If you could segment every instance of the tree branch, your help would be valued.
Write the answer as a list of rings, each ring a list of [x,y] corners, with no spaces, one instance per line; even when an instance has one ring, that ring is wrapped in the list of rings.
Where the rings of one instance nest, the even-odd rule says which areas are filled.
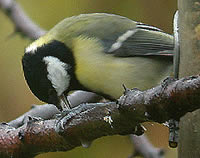
[[[58,119],[44,120],[32,120],[20,127],[16,129],[4,124],[0,130],[0,154],[4,156],[22,157],[27,154],[31,156],[35,155],[38,153],[49,151],[65,151],[70,150],[78,146],[85,142],[89,142],[106,135],[113,135],[117,134],[124,135],[138,133],[142,134],[142,130],[140,123],[147,121],[164,122],[172,118],[178,119],[189,111],[192,111],[199,108],[200,84],[200,76],[194,76],[174,81],[168,79],[160,85],[147,91],[131,90],[126,90],[124,95],[118,100],[118,104],[112,102],[108,103],[86,104],[82,104],[74,108],[64,117],[58,122]]]
[[[153,146],[152,145],[149,141],[145,135],[139,136],[134,135],[130,135],[130,138],[131,140],[134,145],[134,149],[135,149],[132,155],[131,155],[127,158],[134,158],[136,156],[143,156],[145,158],[163,158],[163,156],[165,153],[165,151],[163,149],[157,148]]]
[[[199,74],[200,72],[200,61],[199,63],[200,55],[200,46],[199,42],[200,38],[200,17],[199,19],[200,1],[198,0],[187,0],[189,1],[182,0],[178,0],[179,16],[179,27],[180,49],[180,69],[179,73],[180,77],[184,77],[185,76]],[[195,149],[199,148],[200,141],[200,137],[199,133],[200,129],[200,121],[199,123],[200,110],[197,110],[193,112],[188,114],[181,118],[180,122],[179,139],[178,157],[181,158],[196,157],[200,157],[200,151]]]
[[[130,105],[135,105],[134,107],[135,109],[139,108],[141,110],[139,111],[147,112],[148,114],[148,118],[153,121],[162,123],[170,119],[172,119],[179,120],[186,112],[190,112],[195,110],[199,108],[200,102],[199,98],[200,94],[200,77],[198,76],[191,76],[189,77],[183,78],[179,80],[175,81],[174,80],[169,78],[164,81],[158,86],[152,89],[142,92],[138,90],[134,91],[129,91],[125,93],[127,94],[121,97],[120,100],[121,104],[123,104],[123,102],[129,102]],[[137,98],[135,97],[137,94]]]
[[[40,36],[44,35],[46,31],[42,29],[34,23],[29,18],[23,11],[21,7],[13,0],[0,0],[0,7],[3,9],[6,14],[11,20],[14,24],[15,26],[15,30],[16,32],[20,32],[21,34],[30,38],[30,39],[34,39],[34,40],[39,38]]]
[[[9,122],[8,125],[12,126],[13,127],[17,128],[21,126],[25,123],[27,122],[28,117],[37,117],[41,118],[45,120],[53,118],[55,115],[60,113],[60,111],[54,105],[50,104],[46,104],[44,105],[33,105],[31,110],[27,112],[21,116],[17,118],[16,119]],[[91,92],[79,91],[75,91],[75,92],[69,95],[68,98],[71,104],[71,106],[72,108],[77,106],[83,103],[95,103],[100,101],[101,99],[102,101],[102,97],[96,94]]]

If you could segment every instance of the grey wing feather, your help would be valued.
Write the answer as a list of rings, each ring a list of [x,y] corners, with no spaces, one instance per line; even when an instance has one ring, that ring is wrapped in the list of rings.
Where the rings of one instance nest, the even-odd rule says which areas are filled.
[[[107,52],[107,53],[112,54],[115,56],[127,57],[128,56],[141,56],[152,55],[156,55],[173,56],[174,45],[173,40],[173,36],[170,35],[155,27],[147,25],[142,23],[138,23],[134,33],[123,41],[118,38],[111,46],[112,48],[113,44],[118,44],[118,47],[112,49],[110,48]],[[123,36],[124,34],[120,35]]]

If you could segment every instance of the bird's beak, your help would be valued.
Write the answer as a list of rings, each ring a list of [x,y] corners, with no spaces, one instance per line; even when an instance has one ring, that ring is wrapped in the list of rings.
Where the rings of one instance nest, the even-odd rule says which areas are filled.
[[[63,94],[60,96],[59,95],[60,104],[63,111],[65,109],[70,110],[71,108],[70,103],[67,97]]]

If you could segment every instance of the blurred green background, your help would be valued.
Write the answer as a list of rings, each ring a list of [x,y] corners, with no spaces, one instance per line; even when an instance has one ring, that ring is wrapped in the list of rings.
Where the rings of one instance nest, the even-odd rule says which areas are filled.
[[[134,20],[146,23],[160,28],[166,32],[172,33],[172,25],[173,15],[177,7],[176,0],[95,0],[29,0],[17,0],[24,10],[31,18],[34,21],[43,28],[48,30],[61,20],[68,17],[82,13],[104,12],[122,15]],[[30,91],[25,82],[22,71],[21,60],[25,48],[31,41],[18,35],[12,35],[15,27],[12,22],[8,19],[4,13],[0,10],[0,75],[0,101],[1,106],[0,115],[0,122],[9,121],[29,110],[32,104],[43,104],[38,100],[36,99]],[[42,154],[36,157],[40,158],[72,157],[79,158],[127,158],[132,151],[132,145],[127,136],[114,136],[112,137],[106,137],[96,140],[89,149],[87,149],[80,147],[68,152],[62,152]],[[154,125],[146,124],[148,137],[154,144],[156,146],[165,148],[167,152],[166,157],[169,158],[176,157],[176,150],[168,149],[168,132],[167,128],[161,125]]]

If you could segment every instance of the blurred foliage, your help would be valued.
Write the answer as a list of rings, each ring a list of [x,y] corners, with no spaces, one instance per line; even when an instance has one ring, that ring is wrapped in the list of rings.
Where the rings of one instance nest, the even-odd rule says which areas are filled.
[[[34,21],[42,27],[48,30],[61,20],[67,17],[83,13],[102,12],[118,14],[134,20],[146,23],[160,28],[169,33],[172,33],[172,23],[173,15],[177,7],[176,0],[128,0],[124,1],[120,0],[49,0],[17,0],[24,10],[31,18]],[[13,34],[15,28],[11,21],[6,17],[2,11],[0,11],[0,64],[1,68],[0,69],[0,98],[1,102],[0,119],[2,121],[9,121],[29,110],[31,104],[41,104],[41,102],[34,97],[28,88],[24,80],[21,64],[21,59],[24,52],[24,48],[31,42],[28,38],[23,38],[17,34]],[[99,158],[97,157],[106,158],[126,158],[132,151],[132,146],[128,138],[129,137],[116,136],[112,137],[107,137],[96,140],[88,150],[80,147],[68,152],[53,153],[43,154],[36,157],[39,158],[71,157],[82,158]],[[147,134],[152,142],[157,146],[167,149],[168,141],[167,143],[168,135],[167,128],[161,125],[146,124],[147,130],[148,128]],[[167,156],[168,158],[175,157],[176,150],[168,150]]]

